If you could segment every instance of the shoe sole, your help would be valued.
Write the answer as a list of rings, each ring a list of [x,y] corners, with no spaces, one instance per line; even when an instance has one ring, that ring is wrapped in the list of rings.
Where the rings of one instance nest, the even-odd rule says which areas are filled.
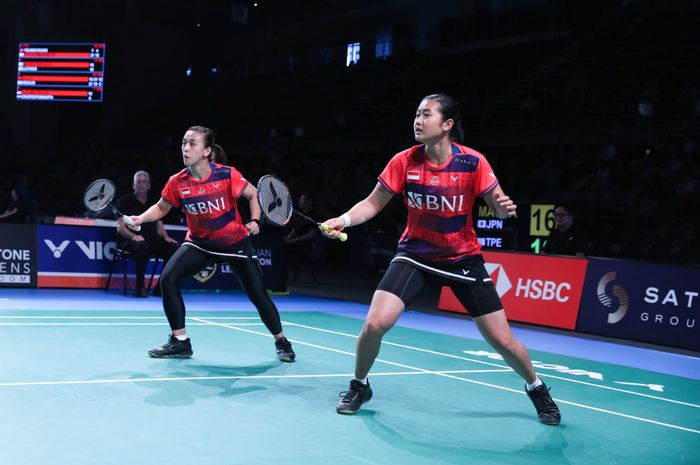
[[[148,355],[152,358],[191,358],[193,354],[193,352],[180,354],[166,355],[160,355],[149,352]]]
[[[356,414],[359,412],[359,408],[358,410],[352,410],[342,409],[344,410],[336,409],[337,413],[343,415],[351,415]]]
[[[285,357],[278,357],[278,360],[283,361],[281,362],[291,363],[295,362],[295,358],[289,357],[283,356]]]
[[[546,420],[540,419],[540,422],[544,424],[552,426],[556,426],[559,425],[561,420]]]

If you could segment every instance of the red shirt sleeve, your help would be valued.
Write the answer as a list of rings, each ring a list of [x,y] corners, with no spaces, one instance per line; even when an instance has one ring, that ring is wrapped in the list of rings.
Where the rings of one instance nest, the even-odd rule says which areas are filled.
[[[481,155],[474,179],[475,191],[479,197],[482,197],[495,188],[499,183],[497,178],[494,173],[492,168],[486,158]]]
[[[231,171],[231,193],[235,199],[239,198],[248,184],[249,183],[237,169],[230,167]]]
[[[399,194],[404,190],[406,179],[406,170],[408,165],[407,160],[406,151],[397,154],[391,159],[379,176],[378,181],[388,190],[393,194]]]
[[[174,175],[169,178],[161,193],[161,197],[167,202],[171,205],[175,207],[180,207],[180,198],[177,186],[176,175]]]

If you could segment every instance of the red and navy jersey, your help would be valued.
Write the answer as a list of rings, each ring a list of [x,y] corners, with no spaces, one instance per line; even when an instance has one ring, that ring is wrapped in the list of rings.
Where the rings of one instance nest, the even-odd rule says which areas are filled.
[[[429,165],[423,145],[414,146],[395,155],[377,179],[386,189],[395,194],[402,193],[408,211],[407,226],[399,241],[398,248],[430,260],[454,261],[480,253],[481,247],[477,239],[471,216],[472,208],[477,196],[483,196],[498,186],[498,181],[486,158],[480,153],[468,147],[452,143],[452,155],[440,166]]]
[[[185,240],[203,246],[204,248],[225,249],[247,237],[248,233],[242,222],[237,206],[237,201],[249,183],[234,167],[210,163],[211,170],[207,178],[200,180],[193,178],[187,168],[170,177],[161,194],[163,199],[175,207],[182,207],[186,217],[188,230]]]

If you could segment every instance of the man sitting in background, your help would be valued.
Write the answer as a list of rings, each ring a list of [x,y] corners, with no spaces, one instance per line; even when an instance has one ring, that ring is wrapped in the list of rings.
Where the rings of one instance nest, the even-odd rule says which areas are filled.
[[[125,226],[123,221],[120,217],[117,221],[118,239],[118,247],[132,253],[136,264],[136,297],[147,297],[145,286],[145,272],[148,261],[152,254],[167,261],[172,256],[179,246],[178,242],[170,237],[161,221],[143,224],[140,231],[134,231]],[[159,199],[149,196],[150,184],[150,175],[144,171],[137,171],[133,179],[133,193],[120,198],[116,206],[124,215],[139,215],[145,211]],[[155,292],[159,295],[159,287]]]

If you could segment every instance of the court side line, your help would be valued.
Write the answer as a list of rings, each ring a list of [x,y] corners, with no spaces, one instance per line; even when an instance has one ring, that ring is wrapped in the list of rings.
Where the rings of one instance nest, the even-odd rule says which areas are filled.
[[[48,322],[44,323],[40,322],[32,323],[23,323],[19,322],[13,323],[8,323],[0,322],[0,326],[169,326],[168,321],[160,323],[155,323],[145,322],[141,323],[119,322],[114,322],[108,323],[104,322],[77,322],[73,323],[57,322]],[[228,323],[237,326],[263,326],[265,323]],[[203,323],[191,323],[187,326],[210,326],[209,324]]]
[[[600,385],[593,383],[572,379],[562,377],[546,373],[537,373],[539,375],[560,380],[568,381],[573,383],[582,384],[608,390],[634,395],[681,405],[687,406],[695,408],[700,408],[700,405],[690,403],[667,398],[648,394],[631,391],[609,386]]]
[[[513,371],[511,368],[506,365],[475,359],[434,351],[427,349],[395,343],[383,340],[381,344],[384,344],[437,355],[460,360],[468,361],[480,364],[502,368],[507,368]],[[300,327],[313,330],[357,339],[357,335],[330,330],[286,321],[283,321],[283,324],[287,325]]]
[[[617,388],[569,378],[562,377],[550,374],[546,372],[543,373],[538,371],[538,375],[579,384],[581,384],[597,388],[610,390],[632,395],[653,399],[700,409],[700,405],[690,403],[668,398]],[[384,344],[432,354],[462,360],[498,367],[504,367],[503,365],[440,352],[430,350],[422,348],[395,343],[387,341],[381,341]],[[346,333],[290,322],[284,321],[284,325],[296,326],[317,331],[354,338],[357,339],[357,335]]]
[[[12,382],[0,383],[0,387],[35,386],[58,385],[74,385],[97,384],[120,383],[156,382],[175,381],[202,380],[224,380],[247,379],[274,379],[297,378],[319,378],[352,377],[354,374],[345,373],[341,374],[314,374],[258,375],[222,376],[178,377],[150,378],[108,379],[86,380],[48,381],[24,382]],[[419,372],[415,371],[405,372],[391,372],[373,373],[373,376],[425,375],[439,373],[455,374],[466,373],[476,373],[496,371],[498,370],[447,370],[436,372]]]
[[[700,430],[696,430],[680,426],[649,419],[643,417],[639,417],[601,408],[555,398],[557,402],[569,405],[600,412],[648,423],[689,432],[700,434]],[[448,374],[444,374],[436,373],[436,375],[452,379],[468,382],[472,382],[471,380]],[[519,390],[514,392],[520,392]]]
[[[24,316],[0,316],[0,319],[76,319],[107,319],[111,320],[132,319],[136,320],[147,319],[155,319],[167,321],[166,317],[162,316],[28,316],[22,315]],[[213,317],[206,317],[213,320],[259,320],[259,316],[253,317],[225,317],[211,316]],[[185,317],[188,319],[192,317]]]
[[[556,398],[555,400],[560,403],[609,414],[648,423],[689,432],[700,434],[700,430],[696,430],[676,425],[666,423],[613,411]],[[435,375],[438,376],[470,383],[480,385],[524,395],[524,391],[514,389],[492,384],[451,375],[434,372]],[[268,337],[272,337],[272,335],[237,327],[229,326],[219,323],[211,322],[213,325]],[[305,345],[354,356],[355,354],[340,350],[296,340],[290,340],[301,345]],[[422,372],[429,372],[429,370],[388,361],[378,358],[377,357],[376,361],[392,365],[415,370]],[[193,318],[195,321],[206,322],[206,320],[199,318]]]

